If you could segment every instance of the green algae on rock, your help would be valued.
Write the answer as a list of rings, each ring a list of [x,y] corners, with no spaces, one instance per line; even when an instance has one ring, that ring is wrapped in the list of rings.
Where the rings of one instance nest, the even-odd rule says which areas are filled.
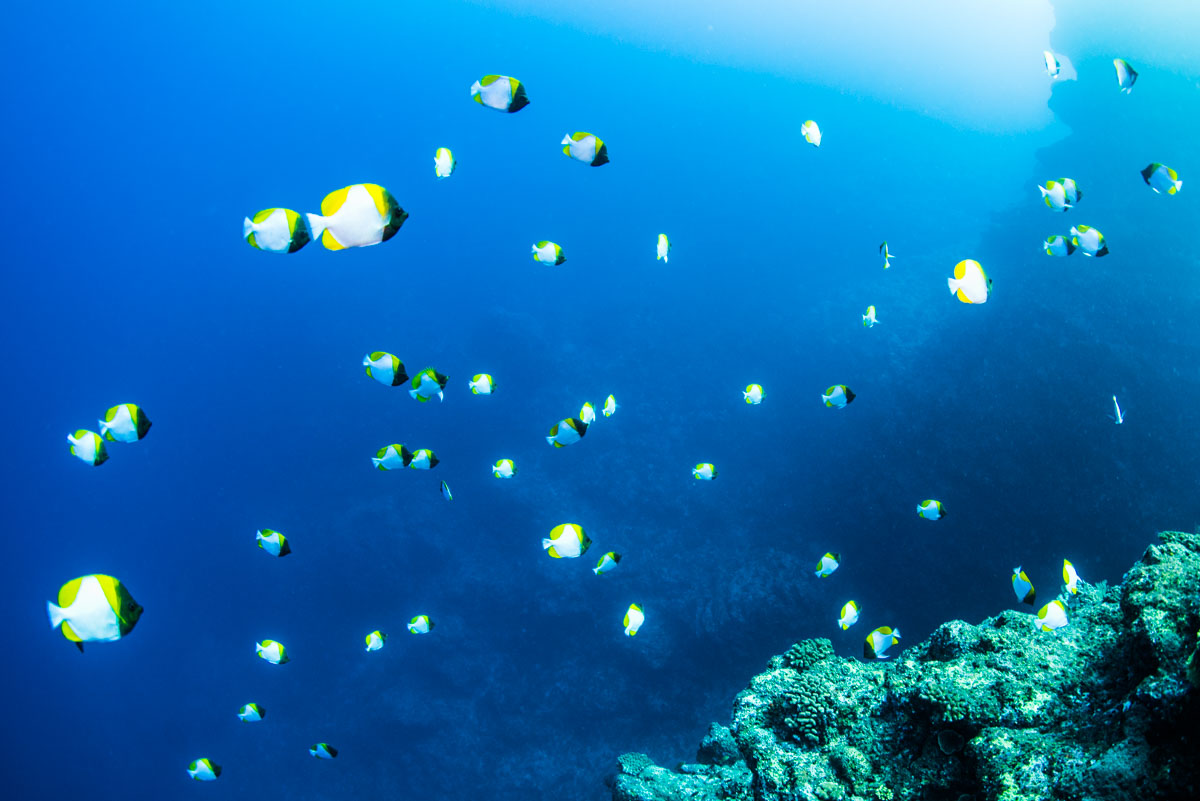
[[[671,799],[762,801],[904,801],[970,798],[979,801],[1159,801],[1200,797],[1200,710],[1198,632],[1200,628],[1200,535],[1163,531],[1117,587],[1081,584],[1078,595],[1063,598],[1069,609],[1069,625],[1053,632],[1037,631],[1031,614],[1008,610],[975,626],[952,620],[889,663],[867,663],[835,656],[828,640],[807,640],[772,660],[735,699],[730,727],[713,724],[693,763],[676,772],[655,766],[643,755],[624,755],[613,786],[613,801],[664,801]]]

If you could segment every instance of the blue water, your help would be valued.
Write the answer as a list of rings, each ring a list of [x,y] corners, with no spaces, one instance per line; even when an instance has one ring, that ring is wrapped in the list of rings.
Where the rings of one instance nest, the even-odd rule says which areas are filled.
[[[1110,45],[1071,31],[1087,10],[1064,3],[1049,42],[1070,57],[1080,79],[1055,84],[1044,122],[1004,131],[1002,110],[984,124],[748,61],[735,64],[509,5],[296,5],[12,11],[5,37],[5,292],[6,550],[2,571],[11,624],[3,667],[5,796],[22,799],[115,798],[604,798],[617,753],[642,750],[666,766],[692,759],[698,739],[766,660],[802,637],[831,637],[839,654],[857,656],[867,630],[890,624],[912,645],[948,618],[975,620],[1016,605],[1008,574],[1022,564],[1044,598],[1054,597],[1064,556],[1086,581],[1116,580],[1159,529],[1197,525],[1200,284],[1194,250],[1197,78],[1184,67],[1149,69],[1154,32],[1130,28],[1127,57],[1143,73],[1131,96],[1117,93]],[[362,181],[384,184],[412,216],[393,240],[373,248],[274,256],[240,241],[241,217],[275,205],[311,212],[329,190]],[[46,624],[44,605],[68,579],[93,572],[117,575],[147,611],[127,639],[78,652]],[[143,442],[110,444],[110,461],[95,470],[70,457],[63,438],[120,402],[138,402],[155,424]],[[365,377],[359,361],[375,349],[451,376],[444,403],[420,404]],[[569,449],[550,449],[543,438],[553,422],[612,392],[622,407]],[[533,103],[512,116],[470,102],[470,82],[491,71],[520,77]],[[1079,222],[1101,228],[1113,252],[1103,259],[1045,257],[1039,242]],[[392,441],[435,450],[442,463],[431,473],[372,471],[369,456]],[[996,284],[986,306],[951,299],[944,281],[961,258],[979,259]],[[550,560],[540,541],[559,522],[579,522],[596,542],[583,560]],[[562,157],[557,142],[576,129],[605,138],[613,163],[594,170]],[[1080,207],[1060,216],[1039,203],[1036,183],[1073,176],[1085,192]],[[1151,160],[1175,166],[1186,186],[1174,199],[1152,194],[1138,173]],[[253,546],[261,527],[285,531],[295,553],[276,561]],[[824,409],[817,396],[832,383],[847,383],[859,397],[843,412]],[[530,242],[560,242],[569,261],[555,269],[531,262]],[[225,768],[215,785],[191,783],[185,765],[204,755]],[[259,639],[284,641],[293,661],[277,668],[253,657]],[[438,145],[454,149],[459,171],[436,182],[431,159]],[[641,634],[624,637],[620,620],[631,601],[647,610]],[[854,597],[864,614],[849,633],[836,629],[837,608]],[[918,520],[914,504],[932,496],[947,505],[943,522]],[[472,397],[465,383],[479,371],[497,377],[494,397]],[[597,579],[589,568],[608,549],[625,555],[618,571]],[[826,550],[843,554],[841,570],[819,581],[812,568]],[[438,624],[429,637],[408,636],[403,623],[424,612]],[[234,712],[254,700],[268,712],[262,724],[240,724]],[[323,740],[341,750],[332,764],[310,759],[306,747]],[[364,654],[362,637],[378,627],[391,635],[384,651]],[[488,466],[504,456],[518,464],[514,481],[494,480]],[[798,138],[810,116],[826,133],[819,151]],[[739,390],[755,381],[767,390],[761,407],[744,405]],[[660,230],[674,241],[669,265],[652,257]],[[1114,392],[1129,415],[1120,428],[1106,418]],[[716,463],[716,482],[693,481],[695,462]],[[875,248],[885,237],[898,257],[884,273]],[[882,324],[864,331],[859,316],[873,302]]]

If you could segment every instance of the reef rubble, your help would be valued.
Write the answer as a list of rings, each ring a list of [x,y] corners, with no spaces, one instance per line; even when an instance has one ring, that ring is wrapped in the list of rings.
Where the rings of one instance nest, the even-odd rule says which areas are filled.
[[[614,801],[716,800],[766,801],[1150,801],[1200,798],[1200,653],[1200,535],[1165,531],[1115,587],[1080,583],[1078,594],[1059,596],[1068,605],[1069,625],[1049,633],[1034,628],[1032,614],[1009,610],[974,625],[959,621],[946,622],[922,643],[883,663],[836,657],[828,639],[805,640],[776,658],[735,698],[729,726],[714,723],[700,744],[695,762],[666,770],[642,754],[623,754],[611,787]]]

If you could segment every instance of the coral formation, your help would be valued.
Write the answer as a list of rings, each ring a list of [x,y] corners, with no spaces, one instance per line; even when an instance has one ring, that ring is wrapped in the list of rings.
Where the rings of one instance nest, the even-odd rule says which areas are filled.
[[[696,761],[672,771],[653,765],[646,755],[623,755],[613,787],[613,801],[663,801],[673,799],[764,801],[906,801],[971,798],[975,801],[1158,801],[1200,797],[1200,761],[1194,757],[1200,741],[1200,670],[1197,631],[1200,626],[1200,535],[1164,531],[1117,587],[1081,584],[1078,595],[1062,597],[1069,608],[1069,625],[1053,632],[1038,631],[1030,614],[1008,610],[975,626],[957,620],[942,625],[922,644],[903,651],[890,663],[867,663],[835,656],[828,640],[807,640],[772,660],[735,699],[730,727],[713,724],[702,743]]]

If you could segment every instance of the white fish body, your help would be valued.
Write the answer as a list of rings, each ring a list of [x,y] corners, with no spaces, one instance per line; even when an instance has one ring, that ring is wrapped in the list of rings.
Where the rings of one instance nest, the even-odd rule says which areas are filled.
[[[663,260],[665,263],[669,261],[668,257],[671,246],[666,234],[659,234],[657,241],[657,256],[656,260]]]
[[[108,458],[103,438],[97,433],[81,429],[72,434],[68,434],[67,439],[70,444],[70,452],[81,460],[94,466],[101,464]]]
[[[319,238],[327,229],[343,248],[372,245],[382,242],[386,221],[380,214],[373,197],[363,184],[350,186],[343,204],[331,215],[327,216],[311,213],[306,214],[314,239]]]
[[[66,607],[60,607],[51,602],[47,602],[47,611],[51,626],[54,628],[65,622],[82,642],[105,641],[115,641],[121,639],[120,621],[117,613],[112,607],[99,580],[92,574],[82,579],[73,602]]]
[[[611,417],[619,407],[615,400],[614,395],[610,394],[606,399],[604,406],[602,410],[605,417]]]
[[[644,613],[641,607],[636,604],[631,604],[627,611],[623,621],[624,627],[624,633],[628,636],[635,636],[644,622]]]
[[[955,276],[947,279],[950,293],[956,296],[961,302],[971,304],[982,304],[987,302],[990,293],[991,283],[979,263],[973,260],[968,259],[960,262],[955,266]]]
[[[586,402],[581,409],[578,418],[584,423],[590,425],[595,421],[596,417],[594,408],[590,402]]]
[[[248,217],[244,218],[243,229],[243,238],[248,239],[253,234],[258,248],[265,251],[279,253],[287,253],[292,246],[293,236],[288,217],[287,210],[282,208],[274,208],[261,222],[255,222]]]
[[[1055,54],[1047,50],[1043,52],[1047,75],[1051,78],[1056,78],[1060,74],[1061,66]]]
[[[842,630],[847,630],[859,620],[859,610],[855,601],[850,601],[841,608],[838,623]]]
[[[513,460],[509,459],[500,459],[491,467],[494,477],[507,479],[513,477],[516,471]]]
[[[439,179],[448,178],[454,171],[456,167],[456,161],[451,151],[443,147],[439,147],[435,153],[435,176]]]
[[[867,311],[862,317],[862,323],[864,327],[871,328],[879,323],[876,316],[876,309],[874,305],[869,305]]]
[[[815,147],[819,147],[821,143],[822,134],[818,125],[814,120],[806,120],[801,127],[801,132],[807,142],[811,144]]]

